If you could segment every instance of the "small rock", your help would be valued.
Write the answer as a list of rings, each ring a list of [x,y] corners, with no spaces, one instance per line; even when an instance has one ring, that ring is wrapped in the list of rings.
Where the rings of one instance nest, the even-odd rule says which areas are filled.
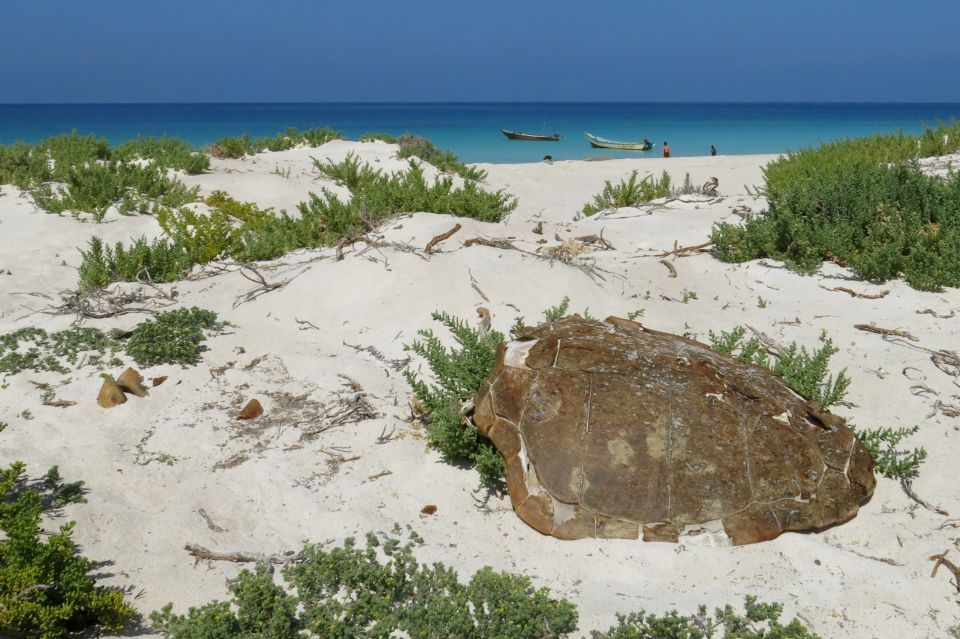
[[[104,379],[96,402],[103,408],[110,408],[126,402],[126,397],[123,391],[117,383],[112,378]]]
[[[151,379],[152,386],[155,387],[160,385],[164,383],[168,378],[168,376],[159,376],[161,377],[156,377]]]
[[[150,393],[142,386],[143,377],[139,372],[129,366],[116,380],[116,384],[122,389],[139,397],[145,397]]]
[[[263,407],[257,399],[251,399],[237,416],[237,419],[242,420],[247,420],[256,418],[263,414]]]
[[[438,509],[437,505],[429,504],[421,508],[421,513],[425,515],[432,515],[436,513]]]

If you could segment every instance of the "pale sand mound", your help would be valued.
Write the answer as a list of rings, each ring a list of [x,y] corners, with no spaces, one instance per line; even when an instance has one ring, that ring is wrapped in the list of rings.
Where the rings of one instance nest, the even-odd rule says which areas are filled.
[[[11,424],[0,437],[0,462],[23,459],[34,476],[56,463],[65,479],[86,481],[89,503],[69,506],[65,515],[77,521],[76,537],[89,557],[114,560],[107,583],[127,588],[140,611],[149,612],[172,600],[177,610],[226,596],[225,582],[240,566],[224,562],[196,564],[183,548],[189,542],[219,551],[278,552],[408,524],[426,538],[419,557],[455,566],[464,578],[483,565],[525,574],[579,605],[583,633],[614,624],[616,611],[694,612],[698,604],[739,606],[745,593],[785,602],[787,619],[797,613],[824,637],[941,637],[960,614],[945,570],[931,580],[929,556],[951,547],[957,535],[948,518],[915,506],[894,481],[881,479],[873,499],[853,521],[818,535],[787,534],[767,544],[722,548],[605,540],[561,541],[537,534],[511,512],[508,499],[493,499],[486,510],[476,507],[476,473],[443,463],[410,420],[410,390],[397,368],[418,328],[439,328],[429,317],[437,309],[473,320],[479,305],[491,309],[494,327],[506,332],[518,313],[533,321],[567,294],[573,311],[603,316],[644,309],[643,324],[707,341],[707,333],[746,323],[774,339],[816,347],[823,329],[841,349],[833,361],[853,378],[847,406],[835,409],[858,427],[922,425],[908,444],[931,452],[914,486],[919,495],[953,513],[960,512],[955,476],[959,419],[931,412],[936,396],[910,388],[922,383],[947,403],[958,390],[921,349],[955,349],[960,341],[960,315],[947,319],[917,312],[930,307],[943,316],[960,307],[959,292],[920,293],[897,281],[878,286],[850,280],[847,272],[829,265],[819,277],[802,277],[769,260],[730,266],[705,253],[674,260],[675,279],[656,255],[680,245],[704,243],[714,221],[736,219],[734,206],[764,207],[743,189],[762,182],[761,169],[769,155],[486,166],[489,188],[505,188],[520,198],[520,207],[501,225],[421,213],[386,223],[377,246],[353,245],[338,262],[332,250],[300,252],[259,268],[268,281],[290,283],[233,308],[256,285],[234,270],[160,287],[177,291],[177,305],[212,309],[234,326],[208,342],[210,349],[196,368],[161,366],[143,370],[147,378],[168,374],[166,383],[109,411],[97,407],[98,370],[88,367],[74,373],[56,397],[80,402],[66,409],[44,406],[32,381],[59,382],[63,375],[27,372],[11,377],[0,395],[0,419]],[[85,224],[35,211],[29,200],[8,187],[0,198],[0,334],[26,325],[65,329],[74,317],[41,312],[75,284],[79,248],[94,233],[113,240],[159,233],[153,218],[112,216],[106,225]],[[222,188],[241,199],[288,210],[322,186],[345,192],[315,171],[309,156],[338,160],[354,149],[364,160],[392,171],[404,168],[390,145],[334,142],[317,149],[302,149],[216,163],[210,174],[188,178],[207,192]],[[625,178],[633,168],[658,175],[666,167],[678,184],[689,170],[694,185],[718,176],[721,199],[694,197],[574,221],[578,210],[609,180]],[[616,250],[572,250],[571,264],[542,258],[563,240],[601,234]],[[315,432],[347,404],[365,398],[379,417]],[[852,327],[865,322],[909,331],[919,342],[888,341]],[[261,400],[266,414],[246,423],[232,418],[252,396]],[[463,228],[426,256],[424,245],[458,221]],[[509,239],[519,250],[463,243],[477,236]],[[888,296],[872,301],[825,289],[839,286]],[[130,327],[145,316],[126,315],[89,325]],[[424,504],[437,504],[436,515],[420,516]],[[361,399],[343,375],[363,387]],[[378,444],[380,434],[394,431],[392,440]]]

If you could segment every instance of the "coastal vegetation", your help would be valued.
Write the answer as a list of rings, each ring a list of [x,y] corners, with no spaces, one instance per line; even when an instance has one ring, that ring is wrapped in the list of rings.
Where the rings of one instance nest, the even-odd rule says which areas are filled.
[[[352,537],[330,551],[309,544],[298,554],[297,561],[282,568],[283,585],[279,585],[263,567],[242,571],[230,587],[231,601],[215,601],[189,610],[186,615],[175,614],[170,604],[150,616],[153,626],[171,639],[216,639],[230,637],[259,637],[264,639],[405,637],[464,639],[561,639],[573,636],[579,617],[575,604],[563,598],[554,598],[548,588],[535,586],[528,577],[482,567],[464,584],[455,570],[441,563],[423,564],[417,561],[413,550],[422,540],[411,530],[412,541],[402,544],[399,525],[395,525],[391,535],[366,534],[366,548],[359,548]],[[675,610],[661,617],[641,611],[617,617],[617,624],[606,631],[592,633],[594,639],[710,639],[720,629],[723,636],[759,639],[816,639],[797,619],[784,626],[779,621],[783,605],[762,603],[748,595],[743,615],[728,605],[710,616],[703,605],[693,616],[681,616]]]
[[[58,531],[52,533],[42,519],[66,504],[85,501],[82,482],[63,483],[56,467],[52,467],[41,480],[28,481],[25,475],[25,464],[16,461],[7,468],[0,470],[0,563],[0,632],[5,636],[53,639],[68,636],[92,626],[118,633],[135,614],[133,607],[124,601],[123,592],[97,585],[91,574],[94,570],[102,571],[102,564],[80,555],[72,537],[74,522],[61,525]]]
[[[211,156],[219,158],[239,158],[267,151],[282,151],[291,149],[301,145],[309,147],[318,147],[333,140],[342,139],[341,133],[329,127],[320,127],[308,129],[303,131],[291,127],[272,137],[251,138],[247,133],[234,137],[224,137],[210,145],[206,150]]]
[[[209,157],[194,151],[183,141],[172,138],[139,138],[112,148],[105,139],[90,135],[82,136],[74,132],[49,138],[33,145],[20,142],[0,147],[0,184],[10,184],[29,191],[38,207],[53,213],[71,212],[75,217],[86,214],[101,222],[110,207],[116,207],[122,214],[154,212],[159,206],[179,206],[197,199],[198,189],[188,187],[167,172],[174,169],[197,174],[209,167]]]
[[[185,366],[197,364],[204,349],[203,343],[208,335],[218,332],[224,325],[212,311],[191,307],[162,312],[138,324],[130,332],[114,331],[105,332],[97,328],[77,326],[51,333],[36,327],[25,327],[4,335],[0,336],[0,373],[7,375],[16,374],[24,370],[57,372],[65,374],[84,366],[119,366],[123,363],[118,354],[125,353],[140,366],[151,366],[163,363],[177,364]]]
[[[825,260],[850,268],[858,276],[871,281],[883,281],[902,276],[912,286],[921,290],[937,290],[944,286],[960,286],[960,174],[950,171],[945,178],[925,173],[919,159],[960,151],[960,123],[954,122],[926,128],[921,135],[880,135],[831,143],[791,153],[767,165],[764,170],[767,210],[747,220],[742,226],[722,223],[715,226],[712,235],[716,256],[725,261],[740,262],[763,257],[775,257],[801,273],[814,273]]]
[[[372,169],[351,154],[339,163],[315,161],[317,168],[348,187],[351,199],[345,202],[327,188],[298,206],[299,216],[262,210],[252,203],[242,203],[221,192],[215,192],[203,201],[209,209],[205,214],[187,208],[158,210],[156,215],[166,236],[150,241],[143,237],[128,244],[107,245],[99,238],[91,238],[86,249],[81,249],[80,288],[86,290],[103,287],[114,281],[135,281],[139,278],[155,282],[168,282],[181,278],[195,265],[223,258],[244,262],[274,259],[294,250],[332,246],[344,239],[363,234],[395,214],[423,211],[445,213],[487,221],[498,221],[516,206],[516,200],[503,192],[486,192],[472,179],[455,188],[452,176],[439,176],[429,184],[420,165],[411,160],[406,171],[388,174]]]
[[[638,180],[638,170],[634,170],[628,179],[613,184],[610,180],[606,180],[603,190],[595,196],[593,202],[585,204],[582,209],[583,215],[590,216],[602,211],[625,207],[633,207],[652,200],[669,195],[671,191],[671,178],[665,170],[659,179],[650,175]]]

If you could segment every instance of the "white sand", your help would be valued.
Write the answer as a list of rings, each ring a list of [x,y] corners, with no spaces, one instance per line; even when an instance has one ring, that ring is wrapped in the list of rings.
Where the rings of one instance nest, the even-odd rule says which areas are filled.
[[[785,602],[787,618],[798,615],[823,637],[941,637],[960,620],[955,590],[945,569],[932,579],[929,556],[954,547],[956,521],[916,506],[894,481],[880,478],[874,497],[853,521],[819,534],[786,534],[774,541],[743,547],[715,548],[614,540],[560,541],[537,534],[514,515],[507,499],[491,501],[489,512],[476,508],[476,473],[443,463],[409,419],[410,390],[400,373],[369,353],[346,346],[373,347],[387,359],[400,359],[419,328],[433,327],[429,313],[440,309],[474,321],[476,306],[489,307],[496,328],[506,332],[518,311],[532,321],[567,294],[573,310],[602,317],[644,308],[643,322],[652,328],[707,339],[707,332],[746,323],[778,340],[816,347],[822,330],[842,349],[832,362],[853,378],[846,406],[835,410],[859,427],[921,425],[907,446],[925,446],[930,455],[914,485],[918,494],[953,514],[960,513],[956,476],[960,419],[931,413],[936,397],[910,390],[922,383],[953,404],[960,389],[918,348],[955,349],[960,342],[960,315],[945,320],[916,312],[930,307],[943,316],[960,309],[958,290],[922,294],[899,281],[875,285],[851,279],[849,272],[829,264],[819,276],[803,277],[768,259],[734,266],[705,254],[674,260],[679,277],[671,278],[655,253],[706,241],[713,222],[740,219],[730,213],[736,205],[763,208],[744,188],[762,183],[761,168],[770,155],[485,166],[491,186],[518,195],[521,206],[501,225],[421,213],[385,225],[380,249],[357,244],[336,262],[333,250],[299,252],[260,269],[270,281],[290,280],[287,285],[234,308],[235,301],[256,286],[236,271],[162,286],[177,293],[178,305],[209,308],[233,324],[228,333],[208,340],[209,350],[196,368],[161,366],[144,370],[146,376],[170,375],[167,383],[110,411],[97,407],[98,370],[83,367],[56,395],[80,403],[67,409],[44,406],[32,381],[59,382],[61,374],[25,372],[9,378],[0,396],[0,419],[11,424],[0,436],[0,461],[25,460],[33,476],[58,463],[63,478],[87,482],[88,502],[66,508],[86,556],[113,560],[106,583],[124,588],[144,614],[172,600],[178,611],[226,595],[225,581],[241,568],[234,563],[196,563],[183,547],[190,542],[220,551],[245,550],[270,553],[299,549],[305,541],[324,542],[409,524],[427,540],[417,555],[456,567],[464,578],[483,565],[526,574],[579,605],[582,634],[614,624],[616,611],[694,612],[698,604],[739,606],[747,593]],[[110,216],[104,225],[87,224],[35,210],[29,199],[8,187],[0,200],[0,334],[24,326],[65,329],[75,318],[42,312],[76,283],[77,250],[92,234],[115,240],[160,232],[153,218]],[[310,157],[341,159],[352,149],[377,168],[402,169],[391,145],[336,142],[320,147],[214,163],[214,171],[186,181],[289,212],[313,190],[345,191],[314,171]],[[697,197],[575,221],[577,212],[608,179],[618,180],[634,169],[658,175],[665,167],[678,183],[688,171],[696,185],[716,175],[722,199],[709,203]],[[340,373],[362,385],[381,418],[336,427],[302,442],[301,433],[317,423],[310,413],[348,390]],[[558,244],[556,240],[601,233],[617,250],[583,253],[573,266],[515,251],[462,244],[474,236],[508,237],[529,253]],[[867,322],[910,331],[917,343],[894,343],[852,327]],[[259,421],[240,423],[231,417],[249,397],[259,397],[267,412]],[[464,227],[429,256],[421,251],[431,238],[458,222]],[[889,296],[870,301],[823,289],[839,286]],[[145,316],[126,315],[88,325],[130,327]],[[398,436],[386,444],[375,443],[384,428]],[[425,503],[439,506],[434,516],[420,516]],[[330,465],[337,455],[356,460]],[[531,231],[542,220],[543,236]]]

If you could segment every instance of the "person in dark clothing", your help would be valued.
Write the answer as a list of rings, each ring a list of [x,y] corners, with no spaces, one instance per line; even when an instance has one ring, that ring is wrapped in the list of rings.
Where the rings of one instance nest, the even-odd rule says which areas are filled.
[[[665,141],[664,140],[662,153],[664,158],[669,158],[671,155],[671,151],[669,145],[667,141]]]
[[[712,144],[710,148],[711,156],[716,156],[717,154],[717,150],[715,146],[713,145]]]

